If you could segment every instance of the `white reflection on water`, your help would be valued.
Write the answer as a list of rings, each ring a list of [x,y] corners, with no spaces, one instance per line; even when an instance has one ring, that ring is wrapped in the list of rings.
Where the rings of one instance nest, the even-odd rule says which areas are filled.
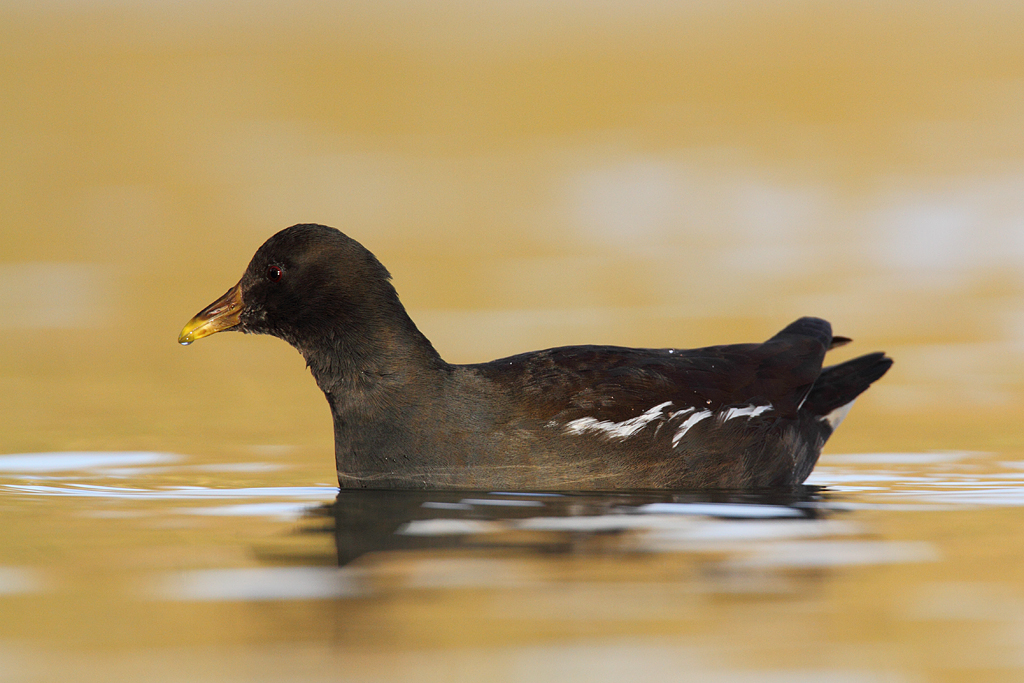
[[[534,500],[497,499],[496,499],[464,499],[459,502],[466,505],[478,505],[498,507],[542,507],[544,503]]]
[[[862,529],[854,523],[835,520],[791,519],[776,521],[729,521],[683,517],[676,515],[614,514],[556,517],[543,516],[512,520],[448,519],[431,519],[410,521],[400,527],[397,533],[412,536],[444,536],[509,532],[514,530],[590,534],[618,532],[643,532],[639,548],[643,550],[668,551],[672,549],[691,550],[709,543],[813,537],[860,533]]]
[[[432,501],[426,501],[420,506],[426,509],[466,510],[472,509],[471,505],[466,503],[458,502]]]
[[[932,544],[925,542],[872,541],[862,540],[812,540],[774,543],[757,547],[747,556],[726,561],[725,566],[735,569],[797,569],[936,561],[941,558]]]
[[[653,503],[638,507],[636,512],[652,514],[700,515],[725,518],[760,518],[801,517],[802,513],[798,510],[787,507],[772,505],[708,503]]]
[[[174,454],[150,452],[104,452],[48,452],[0,455],[0,472],[19,473],[47,473],[52,472],[86,470],[119,467],[134,467],[179,462],[183,457]]]
[[[119,499],[171,500],[182,499],[221,499],[244,498],[288,497],[320,501],[334,500],[338,488],[325,486],[285,487],[210,488],[200,487],[174,487],[159,489],[144,489],[81,484],[64,486],[5,484],[3,488],[12,491],[35,495]]]
[[[1006,487],[994,486],[984,486],[975,491],[925,491],[897,492],[886,494],[903,498],[918,499],[928,502],[945,503],[960,506],[1004,506],[1008,507],[1024,505],[1024,481],[1013,486]]]
[[[273,567],[268,568],[213,569],[171,572],[155,578],[150,591],[152,596],[160,599],[194,601],[241,601],[308,600],[358,597],[364,594],[353,571],[341,568],[301,567]]]
[[[204,516],[222,516],[263,517],[273,518],[281,521],[295,521],[303,517],[309,510],[309,502],[265,502],[263,503],[255,503],[210,507],[180,508],[175,511],[181,514]]]
[[[783,570],[933,561],[940,558],[931,544],[923,542],[899,542],[835,538],[865,533],[861,525],[852,522],[828,519],[729,520],[673,515],[611,514],[573,517],[541,517],[511,520],[449,519],[416,520],[406,523],[397,532],[402,535],[426,537],[508,535],[517,531],[540,531],[580,535],[620,532],[616,546],[620,552],[663,553],[724,553],[728,556],[719,566],[730,570]],[[516,568],[505,561],[444,560],[444,571],[438,571],[437,560],[424,566],[419,561],[416,576],[410,583],[416,586],[448,587],[521,585],[526,577],[509,575]]]
[[[517,526],[524,529],[547,531],[606,532],[639,529],[649,530],[669,527],[676,528],[690,524],[694,521],[670,515],[605,514],[597,516],[565,517],[553,517],[541,516],[518,521]]]
[[[429,519],[411,521],[399,527],[396,533],[411,536],[446,536],[472,534],[493,533],[508,529],[505,525],[499,522],[467,519]]]

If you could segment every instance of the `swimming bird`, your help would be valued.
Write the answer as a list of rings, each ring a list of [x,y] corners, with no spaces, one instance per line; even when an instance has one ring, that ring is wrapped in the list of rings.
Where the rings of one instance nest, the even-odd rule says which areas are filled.
[[[340,487],[387,488],[561,490],[752,488],[794,486],[809,477],[823,446],[857,397],[888,370],[893,361],[880,351],[822,368],[826,351],[851,340],[833,335],[828,321],[801,317],[764,342],[690,349],[647,349],[610,346],[568,346],[525,353],[484,363],[459,365],[446,363],[405,312],[387,270],[368,249],[336,229],[304,223],[279,231],[257,250],[239,282],[185,325],[178,339],[183,345],[225,329],[277,336],[302,353],[333,414],[337,474]]]

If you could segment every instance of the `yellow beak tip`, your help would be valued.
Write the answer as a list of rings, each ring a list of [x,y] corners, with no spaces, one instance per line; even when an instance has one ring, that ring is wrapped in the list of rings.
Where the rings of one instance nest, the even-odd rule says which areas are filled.
[[[184,346],[189,345],[198,339],[238,325],[243,304],[240,284],[236,285],[218,300],[208,306],[188,322],[180,332],[178,338],[178,343]]]
[[[179,334],[178,339],[178,343],[184,346],[189,345],[198,339],[217,330],[208,330],[211,326],[209,321],[201,319],[198,315],[185,325]]]

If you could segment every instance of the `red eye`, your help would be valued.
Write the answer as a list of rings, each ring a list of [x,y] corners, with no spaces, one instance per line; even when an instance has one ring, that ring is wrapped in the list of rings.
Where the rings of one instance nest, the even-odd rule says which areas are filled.
[[[267,266],[266,275],[267,279],[275,283],[280,281],[282,277],[283,273],[282,269],[278,266],[274,265]]]

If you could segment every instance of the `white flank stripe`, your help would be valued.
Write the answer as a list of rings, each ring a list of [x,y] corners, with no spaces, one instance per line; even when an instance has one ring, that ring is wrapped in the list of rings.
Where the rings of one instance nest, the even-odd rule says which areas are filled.
[[[752,405],[740,408],[730,408],[723,412],[719,419],[722,422],[739,417],[745,417],[749,418],[756,417],[772,409],[772,404],[758,406]]]
[[[677,446],[679,442],[685,435],[689,429],[699,422],[709,417],[713,414],[711,410],[704,410],[689,417],[682,423],[673,437],[672,443],[673,447]]]
[[[573,420],[565,424],[564,428],[567,433],[580,434],[591,432],[603,433],[609,439],[625,439],[637,433],[650,423],[661,417],[665,408],[671,406],[671,402],[664,402],[648,410],[641,415],[621,422],[601,421],[590,417]]]
[[[852,401],[835,409],[826,415],[820,417],[819,419],[827,422],[834,431],[847,415],[855,401]]]
[[[706,409],[698,412],[692,407],[673,412],[666,416],[667,409],[671,406],[672,402],[665,402],[649,409],[639,416],[621,422],[603,421],[591,417],[579,418],[566,423],[563,428],[566,433],[580,435],[590,433],[599,434],[610,440],[624,440],[638,433],[652,422],[660,420],[659,428],[664,422],[687,416],[679,425],[672,439],[672,447],[676,447],[690,429],[699,422],[713,416],[714,412]],[[736,418],[744,417],[748,419],[759,416],[773,409],[773,404],[728,408],[718,414],[719,422],[724,422]],[[841,420],[849,406],[845,406],[822,418],[830,420],[837,414],[843,411],[837,420]]]

